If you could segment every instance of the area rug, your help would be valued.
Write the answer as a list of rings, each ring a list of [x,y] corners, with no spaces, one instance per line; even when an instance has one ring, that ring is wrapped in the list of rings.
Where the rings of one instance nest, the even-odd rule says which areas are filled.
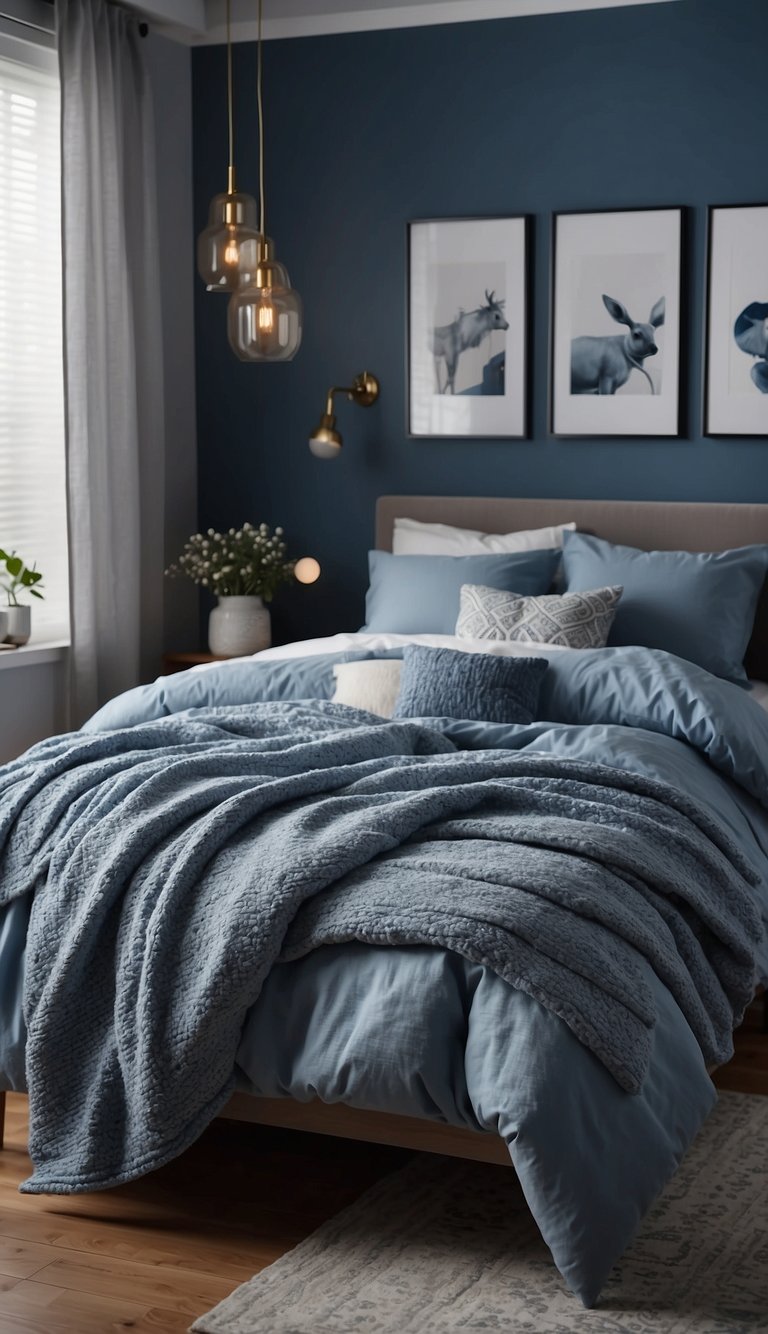
[[[195,1334],[434,1334],[452,1331],[517,1331],[538,1334],[742,1334],[768,1330],[768,1098],[725,1092],[676,1176],[646,1218],[637,1237],[613,1273],[596,1310],[585,1311],[565,1287],[522,1199],[502,1168],[422,1155],[379,1183],[290,1252],[241,1287],[191,1327]]]

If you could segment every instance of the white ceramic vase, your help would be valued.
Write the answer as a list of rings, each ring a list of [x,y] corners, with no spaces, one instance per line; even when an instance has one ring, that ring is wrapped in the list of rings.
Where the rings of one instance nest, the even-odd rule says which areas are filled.
[[[17,606],[8,606],[5,610],[7,621],[5,632],[4,641],[20,646],[28,642],[31,632],[31,609],[29,605],[19,605]]]
[[[210,612],[208,636],[210,652],[220,656],[233,657],[252,654],[269,647],[271,643],[271,624],[270,613],[259,595],[218,597],[218,606]]]

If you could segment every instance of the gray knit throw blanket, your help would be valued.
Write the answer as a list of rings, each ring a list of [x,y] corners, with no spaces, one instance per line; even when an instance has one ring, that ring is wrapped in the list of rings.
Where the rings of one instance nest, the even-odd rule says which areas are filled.
[[[647,1068],[656,1013],[637,955],[646,959],[677,1000],[708,1062],[728,1059],[733,1025],[751,996],[754,946],[762,931],[750,888],[756,874],[725,833],[670,786],[605,766],[507,750],[460,751],[439,731],[415,722],[386,723],[336,704],[308,703],[201,709],[121,731],[53,739],[0,771],[0,902],[35,890],[28,940],[25,1006],[33,1175],[23,1188],[30,1192],[77,1192],[112,1186],[157,1168],[184,1150],[225,1103],[233,1088],[235,1057],[244,1020],[273,964],[331,942],[439,945],[489,967],[559,1016],[630,1094],[640,1088]]]

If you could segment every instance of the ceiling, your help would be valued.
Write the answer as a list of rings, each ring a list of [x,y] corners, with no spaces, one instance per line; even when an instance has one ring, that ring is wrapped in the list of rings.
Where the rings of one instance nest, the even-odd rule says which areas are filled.
[[[335,33],[519,17],[536,14],[616,7],[632,4],[671,3],[675,0],[264,0],[264,39],[321,35]],[[215,44],[225,40],[226,0],[132,0],[133,5],[167,35],[192,44]],[[232,0],[232,36],[235,41],[254,40],[257,34],[257,0]]]

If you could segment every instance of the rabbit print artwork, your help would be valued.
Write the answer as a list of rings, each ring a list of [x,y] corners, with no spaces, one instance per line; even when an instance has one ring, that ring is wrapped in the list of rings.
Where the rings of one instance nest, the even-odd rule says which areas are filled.
[[[658,354],[655,332],[665,321],[665,300],[662,296],[652,308],[647,323],[635,322],[622,303],[603,293],[602,300],[605,308],[615,321],[628,327],[629,333],[610,336],[578,336],[571,341],[571,394],[588,394],[611,395],[628,382],[632,370],[639,371],[647,380],[652,395],[656,392],[653,381],[643,365],[645,358]]]

